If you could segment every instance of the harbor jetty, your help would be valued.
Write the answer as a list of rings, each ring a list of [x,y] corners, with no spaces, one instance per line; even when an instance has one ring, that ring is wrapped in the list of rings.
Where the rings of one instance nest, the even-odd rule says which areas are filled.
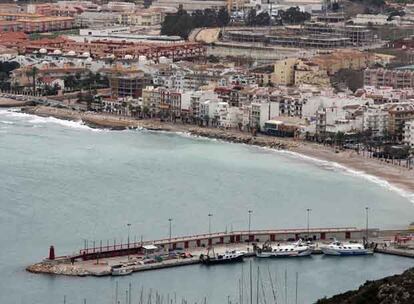
[[[253,246],[269,242],[285,243],[301,239],[311,240],[315,243],[314,254],[320,253],[319,246],[333,239],[348,241],[360,241],[368,236],[369,242],[376,245],[378,253],[387,248],[385,253],[413,257],[411,249],[407,248],[403,251],[396,250],[397,246],[393,246],[397,236],[410,235],[410,231],[402,230],[361,229],[353,227],[338,228],[286,229],[222,232],[144,241],[123,243],[108,240],[95,242],[93,247],[86,246],[71,255],[55,256],[55,249],[52,245],[49,250],[49,256],[42,261],[27,267],[27,271],[35,273],[44,273],[77,276],[104,276],[111,275],[114,267],[122,267],[132,272],[144,271],[189,265],[198,264],[200,255],[206,252],[207,248],[214,248],[216,253],[223,253],[230,250],[244,251],[246,257],[254,255]]]

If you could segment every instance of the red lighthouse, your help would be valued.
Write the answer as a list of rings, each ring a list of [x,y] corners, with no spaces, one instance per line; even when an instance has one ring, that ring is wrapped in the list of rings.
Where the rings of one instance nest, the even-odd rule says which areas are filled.
[[[54,260],[55,258],[55,252],[53,244],[51,247],[50,245],[49,254],[49,260]]]

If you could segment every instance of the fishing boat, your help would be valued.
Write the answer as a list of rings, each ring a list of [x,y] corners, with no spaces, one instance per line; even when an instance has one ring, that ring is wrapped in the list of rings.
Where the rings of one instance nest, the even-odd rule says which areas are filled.
[[[312,255],[312,250],[309,246],[302,242],[302,240],[298,240],[298,241],[292,244],[280,244],[272,245],[271,243],[267,242],[263,244],[262,248],[256,246],[256,256],[260,258],[286,257],[303,257]]]
[[[203,264],[207,265],[224,264],[240,262],[242,262],[244,257],[244,253],[239,251],[234,250],[232,251],[227,251],[223,254],[215,254],[213,249],[212,251],[214,255],[210,255],[210,250],[209,248],[207,254],[201,254],[200,257],[200,262]]]
[[[111,275],[114,276],[121,276],[130,275],[133,271],[132,269],[127,267],[124,267],[120,266],[122,267],[112,267],[111,270]]]
[[[368,255],[373,254],[373,251],[364,247],[364,245],[359,243],[343,243],[336,240],[333,241],[333,242],[325,246],[320,247],[323,253],[323,254],[333,256],[347,256]]]

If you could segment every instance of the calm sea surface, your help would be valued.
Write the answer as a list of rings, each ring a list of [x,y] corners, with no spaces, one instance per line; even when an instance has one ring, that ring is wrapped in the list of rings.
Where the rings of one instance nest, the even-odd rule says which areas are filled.
[[[306,227],[306,208],[312,208],[310,226],[365,226],[364,206],[370,206],[370,225],[382,228],[406,227],[414,218],[414,205],[410,196],[330,164],[307,161],[292,155],[246,146],[193,138],[180,135],[138,131],[111,131],[93,130],[77,123],[10,112],[4,109],[0,113],[0,264],[0,303],[63,303],[63,296],[67,295],[67,303],[81,303],[85,297],[88,303],[111,304],[114,300],[115,281],[119,282],[119,293],[123,295],[131,282],[135,301],[140,288],[158,290],[166,295],[176,293],[198,303],[206,296],[209,303],[227,303],[228,295],[234,300],[237,296],[238,283],[242,270],[242,264],[206,268],[198,265],[166,270],[142,273],[119,279],[109,278],[75,278],[59,276],[36,275],[25,272],[24,267],[47,256],[49,246],[54,244],[58,255],[74,251],[83,246],[84,240],[127,239],[127,223],[131,223],[131,238],[160,238],[168,236],[168,217],[173,218],[173,236],[207,232],[208,228],[208,213],[213,213],[212,230],[246,229],[248,224],[247,210],[253,209],[252,229]],[[311,303],[320,297],[327,296],[358,286],[366,280],[401,272],[414,264],[412,259],[376,255],[372,257],[359,257],[339,260],[320,256],[299,260],[267,260],[253,261],[253,269],[261,265],[264,281],[268,285],[268,270],[278,278],[278,296],[281,302],[285,298],[284,273],[288,274],[287,285],[288,303],[294,303],[295,272],[299,273],[299,303]],[[248,266],[247,261],[243,267],[246,274]]]

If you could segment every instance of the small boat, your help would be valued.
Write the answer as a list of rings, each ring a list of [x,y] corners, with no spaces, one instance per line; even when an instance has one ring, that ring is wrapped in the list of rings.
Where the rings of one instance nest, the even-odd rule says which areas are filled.
[[[223,264],[231,263],[242,262],[244,257],[244,253],[239,251],[234,250],[232,251],[227,251],[223,254],[214,254],[214,250],[212,255],[210,255],[210,249],[209,249],[206,255],[202,254],[200,256],[200,261],[201,263],[206,265]]]
[[[296,243],[290,244],[282,244],[272,245],[268,242],[263,244],[262,248],[256,247],[256,256],[260,258],[286,257],[303,257],[312,255],[312,250],[309,246],[302,242],[302,240],[298,240]]]
[[[130,268],[124,267],[112,267],[111,270],[111,275],[114,276],[122,276],[129,275],[134,271]]]
[[[333,242],[325,246],[321,246],[320,248],[325,255],[338,256],[347,256],[368,255],[373,254],[373,251],[364,247],[364,245],[359,243],[344,243],[334,240]]]

